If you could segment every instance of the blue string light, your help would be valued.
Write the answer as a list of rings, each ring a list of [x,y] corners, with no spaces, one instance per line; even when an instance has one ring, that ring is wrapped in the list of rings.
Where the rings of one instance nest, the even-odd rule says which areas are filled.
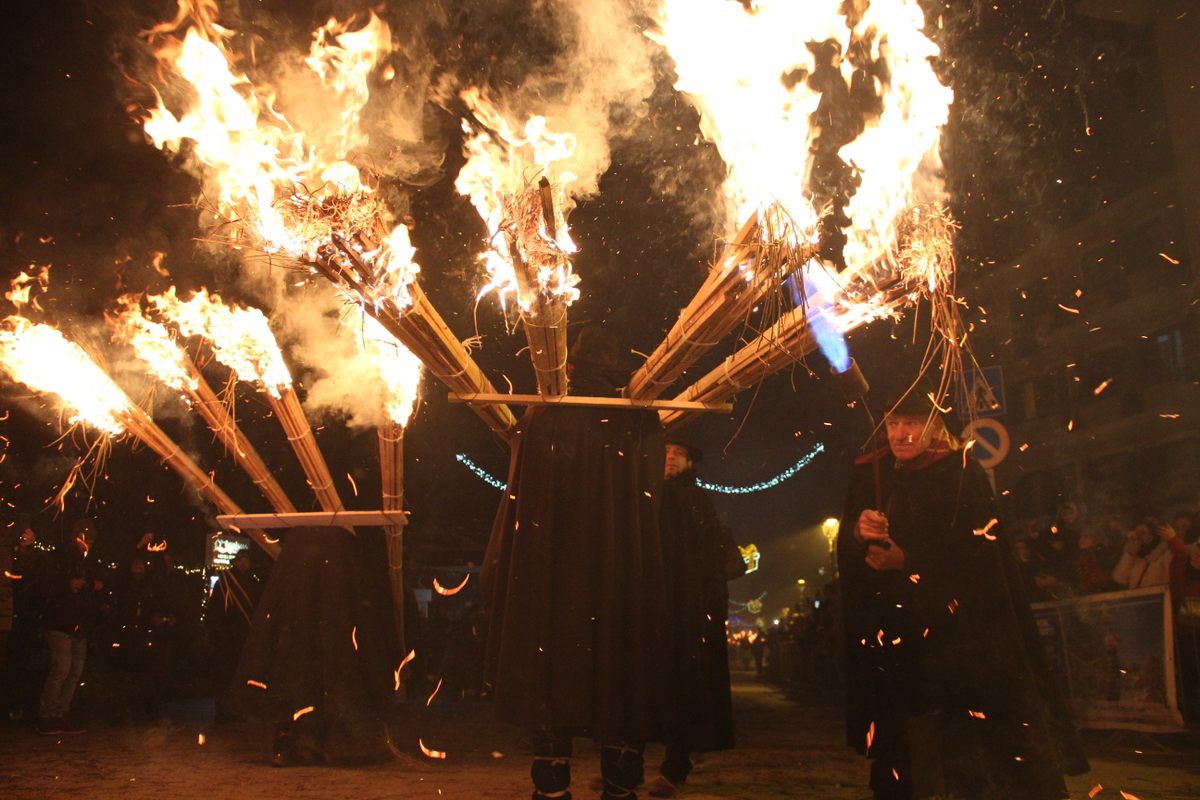
[[[818,443],[811,451],[787,469],[770,479],[747,486],[730,486],[706,483],[697,479],[697,485],[706,490],[726,494],[749,494],[773,488],[792,477],[802,470],[819,454],[825,451],[823,443]],[[506,483],[493,476],[470,459],[466,454],[458,453],[456,459],[482,480],[498,490],[503,490],[507,487]]]
[[[819,454],[825,450],[823,443],[818,443],[811,451],[790,467],[769,480],[746,486],[731,486],[707,483],[697,479],[696,483],[700,488],[717,493],[730,494],[749,494],[770,489],[791,478],[803,469]]]
[[[456,460],[464,465],[478,477],[491,486],[499,490],[504,490],[507,484],[493,476],[474,462],[465,454],[460,453],[456,455]]]

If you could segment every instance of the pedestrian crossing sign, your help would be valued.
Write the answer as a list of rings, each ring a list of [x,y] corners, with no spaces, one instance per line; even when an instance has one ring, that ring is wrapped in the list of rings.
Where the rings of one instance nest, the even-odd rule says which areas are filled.
[[[970,371],[964,378],[958,404],[960,416],[964,420],[987,417],[997,417],[1005,414],[1005,399],[1003,374],[1001,366],[991,366]]]

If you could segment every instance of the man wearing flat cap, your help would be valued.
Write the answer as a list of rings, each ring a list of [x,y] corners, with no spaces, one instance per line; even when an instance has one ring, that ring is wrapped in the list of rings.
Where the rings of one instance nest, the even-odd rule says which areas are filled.
[[[871,760],[871,786],[877,799],[941,797],[1053,800],[1066,797],[1063,774],[1081,774],[1089,769],[1063,704],[1054,687],[1007,542],[998,521],[991,487],[984,471],[947,429],[933,392],[921,384],[885,406],[886,443],[856,460],[838,539],[838,562],[844,594],[848,744]]]
[[[698,485],[696,467],[703,455],[694,443],[678,435],[667,435],[661,525],[665,574],[671,608],[671,683],[674,692],[671,716],[663,736],[667,751],[658,777],[647,786],[651,797],[672,797],[693,769],[690,754],[733,748],[733,724],[726,633],[728,598],[727,581],[745,573],[745,565],[729,530],[720,522],[708,496]]]

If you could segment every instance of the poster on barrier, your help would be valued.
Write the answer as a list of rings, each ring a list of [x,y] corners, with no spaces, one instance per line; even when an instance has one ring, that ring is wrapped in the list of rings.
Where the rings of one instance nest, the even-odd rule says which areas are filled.
[[[1166,586],[1090,595],[1068,600],[1032,604],[1032,608],[1051,671],[1060,680],[1060,688],[1072,707],[1078,727],[1090,729],[1122,729],[1152,732],[1173,732],[1185,730],[1177,699],[1171,605]]]

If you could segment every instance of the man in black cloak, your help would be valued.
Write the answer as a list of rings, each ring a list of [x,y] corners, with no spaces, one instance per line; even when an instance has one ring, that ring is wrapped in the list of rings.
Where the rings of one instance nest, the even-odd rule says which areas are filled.
[[[393,666],[398,662],[386,581],[386,563],[370,555],[384,550],[373,529],[359,529],[357,537],[338,527],[288,529],[281,537],[283,544],[255,612],[235,676],[233,702],[239,711],[271,717],[277,724],[271,763],[280,766],[310,763],[359,763],[386,757],[386,731],[382,715],[393,688]]]
[[[643,777],[641,751],[646,741],[660,737],[669,695],[663,562],[658,523],[664,464],[662,428],[654,411],[544,405],[529,408],[514,434],[507,490],[499,508],[485,558],[483,580],[491,611],[485,680],[492,685],[499,718],[533,731],[535,758],[531,772],[535,798],[569,798],[572,736],[587,736],[600,741],[604,798],[630,798]],[[570,377],[573,394],[613,396],[626,371],[620,368],[616,343],[599,328],[584,329],[571,347]]]
[[[729,595],[726,581],[744,574],[746,566],[728,528],[722,525],[709,498],[697,484],[696,466],[703,454],[694,444],[676,436],[668,436],[661,522],[671,621],[673,710],[665,732],[666,753],[659,777],[648,786],[651,797],[673,797],[692,771],[691,753],[732,749],[734,736],[726,625]]]
[[[1089,769],[1064,706],[1054,687],[1010,550],[998,524],[991,486],[984,472],[947,431],[929,395],[916,388],[890,409],[885,419],[888,445],[857,459],[838,537],[838,560],[844,594],[848,744],[871,759],[871,786],[877,798],[946,797],[988,799],[1058,800],[1067,796],[1063,774],[1081,774]]]

